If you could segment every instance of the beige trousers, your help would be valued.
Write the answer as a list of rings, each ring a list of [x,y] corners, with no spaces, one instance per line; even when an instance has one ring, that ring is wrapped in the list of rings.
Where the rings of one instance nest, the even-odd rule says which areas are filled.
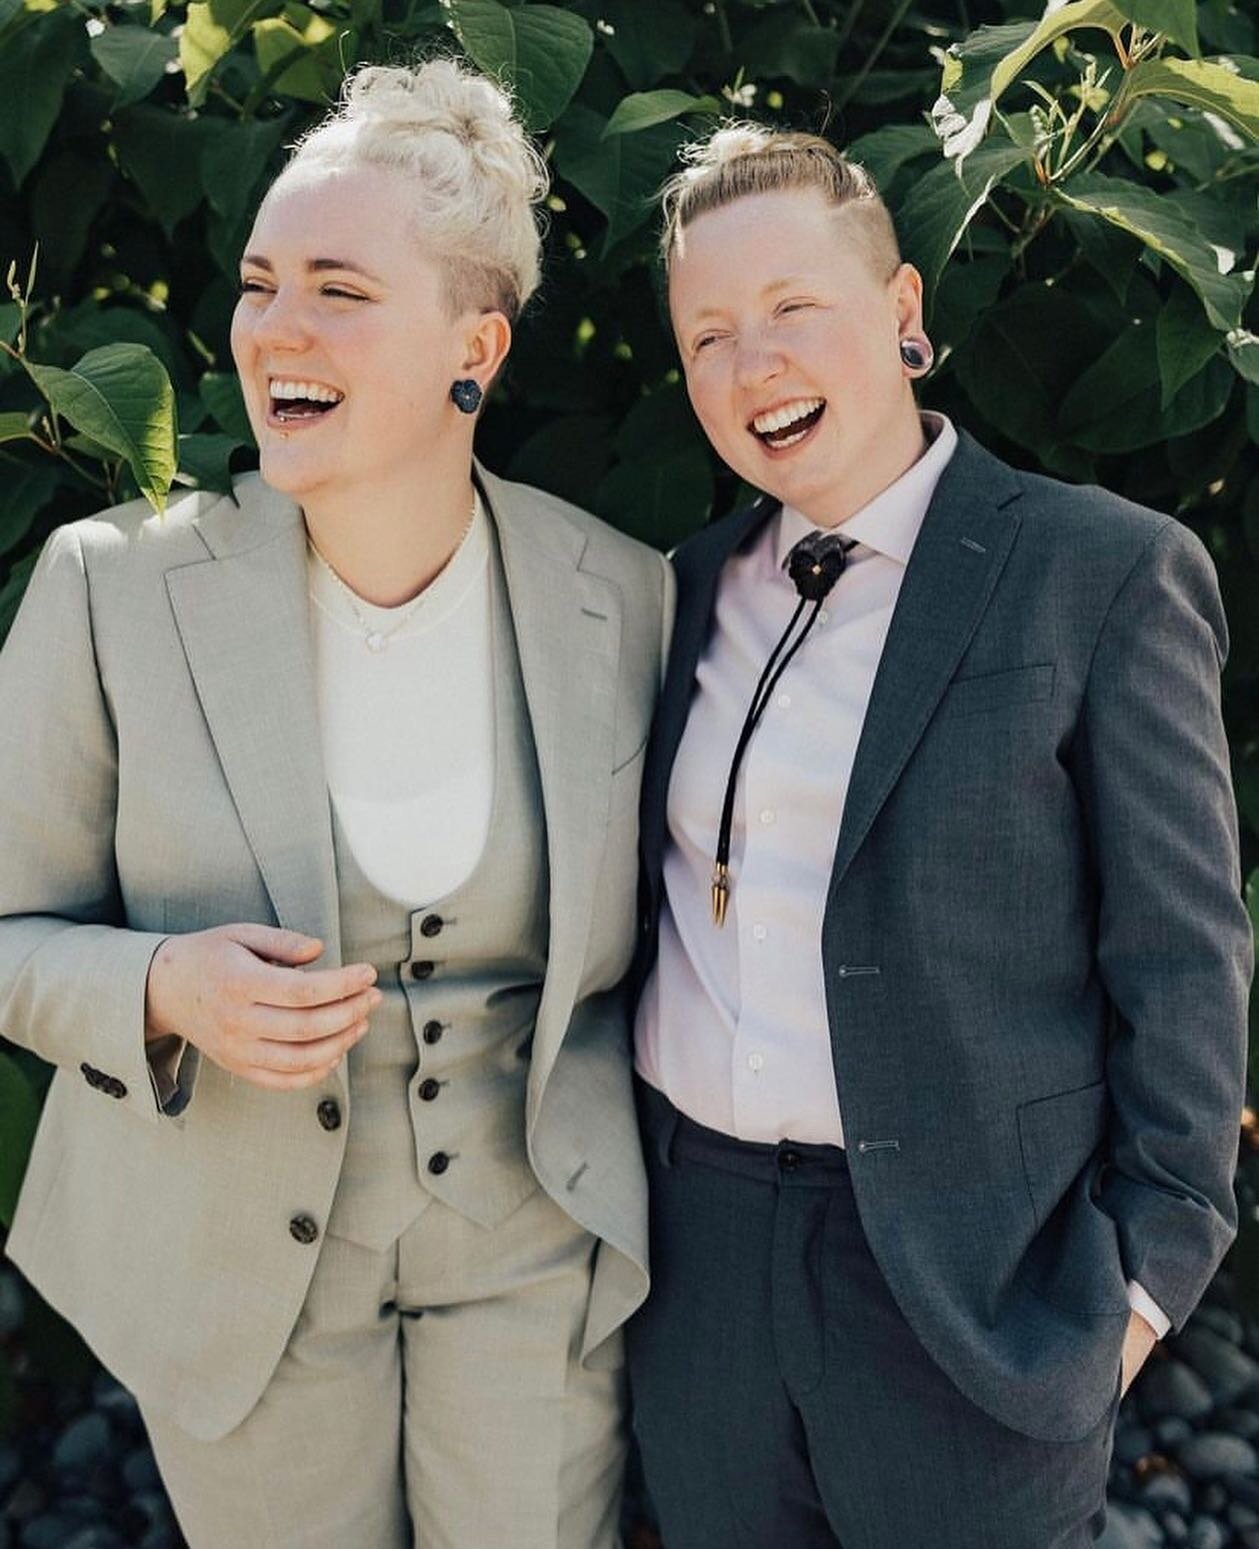
[[[487,1231],[435,1200],[390,1251],[377,1253],[329,1235],[323,1241],[308,1297],[278,1368],[258,1405],[240,1426],[217,1442],[195,1440],[162,1416],[145,1414],[157,1461],[191,1549],[522,1549],[615,1549],[625,1447],[623,1371],[585,1372],[576,1360],[588,1297],[593,1241],[539,1189],[503,1223]]]

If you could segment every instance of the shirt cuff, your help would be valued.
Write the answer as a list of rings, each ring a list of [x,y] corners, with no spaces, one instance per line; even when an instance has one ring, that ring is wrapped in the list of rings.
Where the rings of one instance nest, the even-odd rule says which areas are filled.
[[[1137,1312],[1153,1329],[1159,1341],[1170,1331],[1171,1323],[1168,1317],[1136,1280],[1128,1280],[1127,1285],[1128,1300],[1131,1310]]]

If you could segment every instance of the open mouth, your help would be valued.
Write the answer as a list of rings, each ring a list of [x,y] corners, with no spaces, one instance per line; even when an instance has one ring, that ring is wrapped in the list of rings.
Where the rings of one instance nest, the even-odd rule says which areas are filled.
[[[344,394],[324,384],[298,379],[272,379],[269,388],[269,407],[271,417],[277,422],[287,424],[321,418],[332,412],[344,399]]]
[[[804,440],[819,422],[825,413],[826,401],[820,397],[794,400],[777,408],[763,412],[754,417],[748,428],[764,446],[776,450],[787,448]]]

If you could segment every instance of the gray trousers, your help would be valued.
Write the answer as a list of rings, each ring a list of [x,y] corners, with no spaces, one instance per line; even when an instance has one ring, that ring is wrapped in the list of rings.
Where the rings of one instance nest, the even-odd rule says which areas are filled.
[[[865,1241],[842,1149],[820,1145],[746,1145],[682,1119],[658,1092],[641,1092],[651,1203],[652,1295],[627,1328],[634,1425],[666,1549],[1007,1549],[1084,1549],[1100,1534],[1118,1388],[1112,1410],[1084,1441],[1068,1444],[1041,1443],[1007,1429],[965,1398],[927,1355],[896,1305]]]
[[[199,1442],[159,1415],[144,1414],[163,1479],[191,1549],[454,1549],[615,1549],[626,1444],[623,1371],[585,1372],[576,1360],[588,1299],[593,1241],[539,1189],[497,1228],[484,1229],[435,1200],[392,1248],[381,1254],[327,1234],[306,1302],[285,1352],[259,1404],[240,1426],[219,1441]]]

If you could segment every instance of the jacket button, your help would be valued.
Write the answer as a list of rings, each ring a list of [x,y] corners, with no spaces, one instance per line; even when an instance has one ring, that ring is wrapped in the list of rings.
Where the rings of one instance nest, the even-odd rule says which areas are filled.
[[[94,1088],[98,1088],[100,1084],[100,1073],[88,1063],[82,1062],[79,1068],[81,1073],[88,1084]]]
[[[435,963],[428,960],[421,960],[412,962],[410,970],[412,977],[418,980],[425,980],[432,976],[435,969]]]
[[[335,1131],[341,1126],[342,1118],[339,1103],[331,1098],[325,1098],[317,1104],[316,1113],[318,1122],[325,1131]]]
[[[439,1021],[429,1020],[423,1026],[422,1035],[425,1043],[432,1045],[440,1041],[443,1033],[443,1026]]]
[[[104,1079],[103,1088],[107,1095],[116,1099],[123,1099],[127,1096],[128,1088],[120,1079],[111,1076]]]
[[[429,914],[423,920],[420,926],[421,934],[427,938],[435,937],[442,931],[444,924],[442,917],[436,914]]]
[[[289,1228],[291,1236],[298,1242],[304,1245],[308,1245],[314,1242],[318,1235],[318,1229],[314,1220],[306,1214],[295,1215],[290,1221]]]
[[[451,1159],[444,1151],[439,1151],[430,1156],[427,1164],[428,1170],[431,1174],[439,1176],[447,1170]]]
[[[427,1102],[431,1102],[438,1096],[440,1089],[440,1083],[435,1079],[430,1077],[421,1082],[418,1089],[420,1098]]]

